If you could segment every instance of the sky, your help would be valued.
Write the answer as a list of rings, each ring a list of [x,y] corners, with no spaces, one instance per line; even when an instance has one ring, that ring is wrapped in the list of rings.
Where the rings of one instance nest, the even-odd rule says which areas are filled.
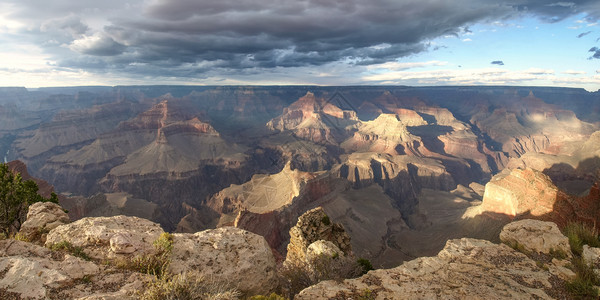
[[[0,0],[0,86],[24,86],[29,88],[53,86],[182,84],[207,85],[383,85],[502,85],[578,87],[593,91],[600,90],[600,0],[557,1],[533,0],[494,1],[490,0],[126,0]]]

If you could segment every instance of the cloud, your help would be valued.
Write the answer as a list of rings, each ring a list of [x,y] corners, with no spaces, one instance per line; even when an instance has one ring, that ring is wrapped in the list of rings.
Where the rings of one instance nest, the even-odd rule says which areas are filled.
[[[563,74],[574,75],[583,75],[587,73],[586,71],[569,70],[565,70],[567,71],[562,72]]]
[[[536,75],[550,75],[555,74],[555,71],[551,69],[532,68],[530,68],[528,69],[523,71],[524,73]]]
[[[493,61],[490,63],[494,65],[498,65],[503,66],[504,65],[503,61],[495,60],[497,61]]]
[[[91,36],[85,36],[80,39],[74,40],[69,47],[72,50],[84,54],[92,55],[97,56],[113,56],[121,54],[125,50],[125,46],[116,42],[110,37],[103,34],[98,34],[98,33]]]
[[[554,22],[583,13],[591,20],[600,16],[597,0],[575,0],[568,2],[536,0],[503,1],[469,0],[444,1],[440,0],[365,1],[357,0],[336,1],[328,0],[207,0],[203,1],[191,0],[102,0],[54,0],[51,5],[45,0],[3,0],[4,4],[11,7],[5,18],[28,26],[23,27],[18,42],[27,41],[42,48],[59,67],[98,72],[120,72],[150,76],[174,76],[196,78],[212,72],[226,75],[274,70],[346,63],[357,66],[381,64],[440,47],[430,42],[437,37],[473,34],[468,27],[481,21],[508,24],[510,20],[525,15],[532,15],[549,22]]]
[[[461,41],[466,42],[470,42],[473,40],[469,38],[466,38]]]
[[[600,48],[596,47],[592,47],[588,52],[592,52],[593,53],[592,56],[589,57],[589,59],[600,59]]]
[[[368,70],[383,69],[395,71],[412,69],[415,68],[420,68],[432,66],[444,66],[448,64],[447,62],[443,61],[428,61],[426,62],[408,62],[404,63],[398,62],[389,62],[381,64],[371,65],[367,67]]]
[[[553,70],[535,69],[517,70],[509,70],[502,68],[492,68],[460,69],[441,69],[422,71],[403,71],[375,74],[367,74],[362,77],[362,81],[377,84],[438,85],[545,85],[557,85],[566,86],[587,87],[591,90],[596,90],[600,80],[600,75],[586,77],[560,76],[556,75]]]
[[[588,32],[580,33],[578,36],[577,34],[577,38],[581,38],[591,33],[593,31],[586,31]]]

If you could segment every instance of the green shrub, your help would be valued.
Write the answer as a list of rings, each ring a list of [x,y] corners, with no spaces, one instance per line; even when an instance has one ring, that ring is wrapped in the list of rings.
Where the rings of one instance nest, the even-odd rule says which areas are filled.
[[[269,296],[257,295],[250,297],[249,300],[287,300],[289,299],[285,297],[277,294],[275,293],[271,293]]]
[[[357,260],[358,266],[359,264],[362,268],[362,274],[366,274],[369,271],[374,269],[371,263],[368,259],[360,258]]]
[[[50,247],[51,250],[56,251],[65,251],[73,255],[74,256],[81,258],[85,260],[91,260],[91,258],[84,252],[82,247],[72,245],[70,242],[66,241],[61,241],[61,242],[53,244]]]
[[[566,259],[568,256],[566,252],[562,250],[557,250],[553,248],[551,248],[549,252],[549,255],[554,258],[561,259]]]
[[[571,248],[571,250],[575,255],[580,256],[583,251],[583,245],[586,244],[592,247],[600,247],[600,241],[598,238],[598,233],[595,229],[580,223],[569,223],[564,229],[564,234],[568,237]]]
[[[36,183],[32,180],[23,181],[20,174],[12,172],[5,163],[0,163],[0,214],[3,218],[0,218],[0,230],[7,238],[19,231],[21,224],[25,221],[29,206],[37,202],[49,202],[58,203],[58,198],[56,194],[51,192],[51,198],[45,198],[37,193],[39,189]]]
[[[525,247],[525,246],[517,241],[511,241],[513,242],[508,241],[504,243],[513,249],[524,254],[528,255],[530,254],[528,250]]]
[[[149,283],[144,291],[138,294],[140,300],[190,300],[219,299],[237,299],[241,294],[237,291],[229,288],[225,285],[215,281],[207,280],[191,273],[184,273],[172,276],[163,276]]]
[[[376,297],[375,293],[371,290],[367,288],[364,288],[358,296],[357,300],[375,300],[376,298]]]
[[[590,298],[597,299],[598,295],[598,291],[595,286],[600,284],[600,279],[594,271],[593,267],[585,262],[583,258],[577,257],[572,259],[572,265],[576,275],[575,279],[571,281],[566,283],[567,291],[577,298]]]
[[[153,246],[161,253],[169,253],[172,251],[173,247],[173,238],[172,234],[165,232],[160,235],[158,239],[153,242]]]
[[[14,237],[15,240],[26,242],[31,242],[29,238],[25,235],[19,232],[20,233],[15,234]]]

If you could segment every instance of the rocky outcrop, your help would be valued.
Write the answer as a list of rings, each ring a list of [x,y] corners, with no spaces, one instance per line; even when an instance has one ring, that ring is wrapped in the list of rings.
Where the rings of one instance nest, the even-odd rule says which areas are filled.
[[[232,287],[249,294],[265,294],[274,290],[277,285],[275,259],[268,244],[263,237],[238,228],[226,227],[190,234],[173,234],[173,242],[170,257],[169,271],[173,274],[196,273],[201,277],[212,278],[219,282],[229,283]],[[161,250],[156,248],[154,243],[164,232],[158,224],[135,217],[116,216],[110,217],[84,218],[70,224],[60,226],[49,232],[46,242],[47,247],[66,242],[75,247],[80,247],[84,253],[96,261],[118,265],[123,261],[133,260],[137,257],[157,255]]]
[[[140,289],[150,280],[150,276],[116,269],[103,265],[99,265],[70,255],[57,252],[29,243],[12,240],[2,240],[0,244],[0,295],[6,299],[76,299],[82,297],[87,297],[91,299],[95,297],[107,297],[101,299],[135,299],[135,293]]]
[[[376,299],[395,299],[399,297],[409,299],[454,299],[475,298],[514,299],[554,299],[558,283],[550,273],[537,266],[535,261],[503,244],[498,245],[487,241],[463,238],[448,241],[442,251],[435,257],[424,257],[407,262],[396,268],[371,271],[362,277],[341,282],[325,281],[304,290],[293,299]]]
[[[345,253],[338,248],[333,242],[324,240],[317,240],[309,245],[306,250],[306,256],[305,258],[307,262],[314,261],[320,257],[323,256],[334,258],[340,256],[345,256]]]
[[[587,224],[591,226],[600,223],[600,204],[597,200],[600,196],[600,189],[597,184],[593,185],[586,196],[578,197],[567,194],[554,185],[548,176],[537,170],[527,168],[523,169],[506,170],[495,176],[486,185],[482,205],[473,210],[473,214],[498,214],[507,216],[511,218],[531,218],[554,222],[561,227],[566,225],[570,222],[578,222]]]
[[[243,189],[239,189],[240,186],[233,186],[224,193],[218,193],[216,199],[220,195],[226,195],[236,190],[241,193],[235,194],[237,199],[244,199],[243,207],[231,218],[229,214],[220,218],[223,226],[228,220],[236,227],[250,231],[265,237],[271,247],[284,257],[286,250],[286,246],[289,240],[289,230],[303,213],[323,203],[330,201],[333,196],[350,188],[347,182],[323,172],[315,173],[309,173],[296,170],[286,170],[287,166],[281,173],[266,176],[262,175],[256,176],[248,182],[242,185]],[[264,209],[271,206],[272,210]],[[272,205],[279,203],[279,207]]]
[[[511,171],[507,170],[493,177],[491,181],[486,184],[482,207],[484,211],[508,215],[513,217],[527,213],[533,216],[542,216],[552,212],[558,197],[564,197],[559,190],[546,175],[538,171],[529,168],[525,169],[516,169]]]
[[[600,269],[600,248],[592,247],[591,247],[587,245],[583,245],[583,247],[582,256],[585,261],[587,264],[591,264],[596,269]]]
[[[546,254],[550,254],[554,252],[561,252],[568,256],[572,256],[568,238],[562,234],[555,223],[536,220],[526,219],[507,224],[502,230],[500,234],[500,238],[502,242],[518,247],[522,246],[527,251],[537,252]]]
[[[276,273],[276,263],[270,248],[263,237],[247,231],[232,227],[225,227],[216,229],[203,231],[193,234],[173,234],[173,240],[172,261],[170,265],[170,271],[176,274],[187,272],[195,272],[206,278],[212,278],[218,282],[226,282],[232,284],[239,290],[249,295],[262,294],[267,294],[275,290],[278,284]]]
[[[350,242],[350,238],[341,224],[333,223],[321,207],[319,207],[308,211],[298,218],[297,224],[290,229],[290,242],[287,247],[286,264],[296,264],[307,261],[307,252],[311,244],[321,240],[333,243],[343,254],[349,255],[353,254]]]
[[[60,226],[52,230],[48,235],[45,245],[49,247],[62,242],[67,242],[74,246],[82,248],[85,253],[93,259],[102,260],[114,260],[118,258],[131,257],[138,255],[149,255],[156,254],[156,250],[152,244],[164,231],[159,225],[148,220],[135,217],[118,216],[110,217],[84,218],[72,223]]]
[[[26,240],[37,243],[44,244],[46,240],[46,235],[53,229],[61,225],[69,223],[70,221],[69,217],[59,205],[51,202],[37,202],[28,207],[29,208],[26,221],[22,224],[19,232]]]

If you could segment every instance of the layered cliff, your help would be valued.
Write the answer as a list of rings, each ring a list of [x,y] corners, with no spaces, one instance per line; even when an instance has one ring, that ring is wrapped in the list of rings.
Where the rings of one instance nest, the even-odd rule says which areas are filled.
[[[555,185],[548,176],[539,171],[527,168],[529,169],[515,169],[511,171],[507,170],[495,176],[485,187],[485,192],[481,206],[473,209],[469,214],[498,214],[514,218],[532,218],[551,221],[563,226],[571,222],[583,223],[594,226],[600,222],[600,200],[600,195],[598,184],[592,186],[587,195],[580,197],[567,194]]]

